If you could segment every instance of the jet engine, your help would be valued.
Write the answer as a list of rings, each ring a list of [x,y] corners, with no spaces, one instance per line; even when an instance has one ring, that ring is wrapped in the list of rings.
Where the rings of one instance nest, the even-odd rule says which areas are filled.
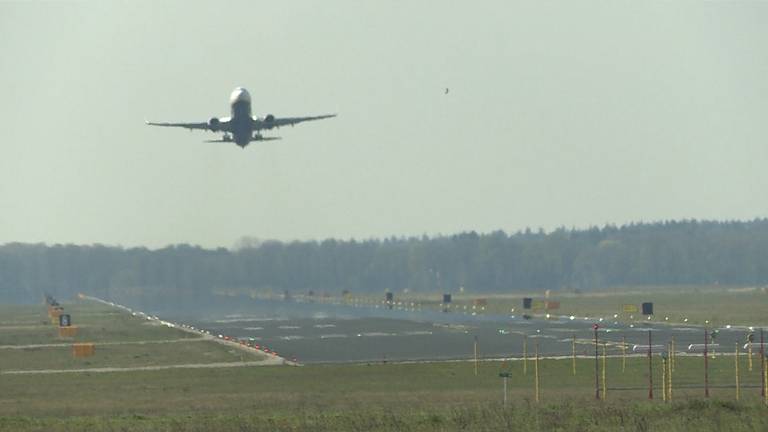
[[[217,117],[213,117],[209,119],[208,123],[208,127],[211,131],[215,132],[219,131],[220,121]]]
[[[267,114],[263,119],[265,129],[270,129],[274,128],[273,123],[275,119],[275,116],[271,114]]]

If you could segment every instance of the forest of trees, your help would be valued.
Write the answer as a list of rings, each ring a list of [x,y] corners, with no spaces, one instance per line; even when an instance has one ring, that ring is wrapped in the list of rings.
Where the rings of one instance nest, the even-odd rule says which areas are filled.
[[[204,303],[215,290],[238,289],[301,293],[310,291],[338,295],[344,290],[357,293],[401,292],[404,288],[414,292],[456,292],[461,285],[471,292],[509,292],[537,289],[585,290],[626,285],[676,285],[681,284],[768,285],[768,218],[745,222],[711,222],[689,221],[633,224],[580,230],[559,229],[549,233],[528,230],[510,235],[501,231],[484,234],[470,232],[447,236],[356,241],[247,242],[237,249],[208,249],[187,245],[177,245],[155,250],[94,245],[53,245],[12,243],[0,246],[0,302],[39,302],[45,292],[65,300],[80,292],[118,301],[130,298],[132,305],[147,302]]]

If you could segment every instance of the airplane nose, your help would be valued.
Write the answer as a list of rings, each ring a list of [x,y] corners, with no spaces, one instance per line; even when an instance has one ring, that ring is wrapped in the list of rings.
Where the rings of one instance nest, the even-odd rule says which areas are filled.
[[[230,99],[230,103],[243,102],[250,102],[251,100],[250,95],[247,90],[241,87],[237,87],[231,94]]]

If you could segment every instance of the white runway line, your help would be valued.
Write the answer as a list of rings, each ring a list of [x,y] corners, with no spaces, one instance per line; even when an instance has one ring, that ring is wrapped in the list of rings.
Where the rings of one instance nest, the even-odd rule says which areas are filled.
[[[96,368],[74,369],[55,369],[33,370],[16,370],[0,371],[0,375],[23,375],[46,374],[81,373],[101,373],[124,372],[147,371],[156,371],[174,369],[201,369],[220,368],[243,367],[256,366],[279,365],[285,364],[284,359],[277,357],[272,357],[259,361],[192,364],[185,364],[154,366],[130,367],[112,367]]]
[[[212,341],[220,344],[238,349],[248,353],[261,355],[265,357],[264,364],[282,364],[286,365],[299,366],[300,364],[286,359],[272,353],[267,353],[261,350],[245,345],[233,340],[227,340],[217,337],[207,332],[203,332],[190,326],[168,323],[178,330],[196,335],[201,336],[200,340]],[[135,315],[148,316],[142,312],[133,311],[132,309],[125,306],[103,300],[96,297],[82,295],[81,299],[93,301],[121,309],[127,312]],[[156,317],[151,317],[152,320],[160,320]]]
[[[189,342],[201,342],[207,340],[201,337],[199,338],[186,338],[166,340],[127,341],[115,342],[95,342],[95,344],[100,346],[119,345],[136,345],[159,344]],[[71,347],[74,342],[67,343],[40,344],[18,345],[0,345],[0,349],[5,349],[9,350],[16,349],[20,350],[29,349]]]

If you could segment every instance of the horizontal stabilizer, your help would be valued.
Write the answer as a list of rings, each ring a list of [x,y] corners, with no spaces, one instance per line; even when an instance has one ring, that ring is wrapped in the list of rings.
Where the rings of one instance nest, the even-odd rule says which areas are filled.
[[[281,138],[279,137],[268,137],[258,136],[254,136],[252,139],[252,141],[266,141],[281,140]]]
[[[256,136],[252,137],[251,141],[268,141],[281,140],[281,138],[279,137],[265,137],[258,135],[260,136]],[[209,143],[230,143],[234,142],[234,140],[230,138],[220,138],[222,139],[212,140],[206,140],[202,142]]]

